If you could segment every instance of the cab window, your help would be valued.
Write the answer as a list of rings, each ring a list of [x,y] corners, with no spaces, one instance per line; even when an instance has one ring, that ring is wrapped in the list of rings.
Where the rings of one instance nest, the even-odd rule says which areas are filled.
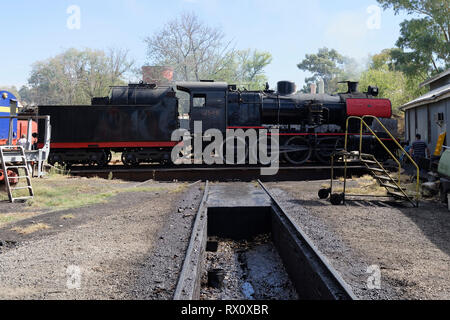
[[[193,107],[196,108],[201,108],[206,106],[206,95],[195,94],[193,97]]]

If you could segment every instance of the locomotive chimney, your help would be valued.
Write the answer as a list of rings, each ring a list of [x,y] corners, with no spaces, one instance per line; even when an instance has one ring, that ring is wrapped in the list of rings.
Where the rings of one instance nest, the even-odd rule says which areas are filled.
[[[315,95],[317,91],[317,85],[314,83],[313,82],[310,86],[311,92],[311,94]]]
[[[347,82],[348,84],[348,93],[353,93],[358,92],[358,82],[349,81]]]
[[[283,95],[290,95],[295,93],[296,91],[296,86],[294,82],[290,81],[281,81],[277,83],[277,88],[278,94]]]

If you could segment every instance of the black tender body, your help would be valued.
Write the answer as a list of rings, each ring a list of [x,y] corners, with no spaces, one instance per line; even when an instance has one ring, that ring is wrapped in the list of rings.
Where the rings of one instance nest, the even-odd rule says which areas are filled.
[[[114,142],[121,142],[170,141],[172,132],[178,128],[178,105],[175,93],[171,88],[167,87],[154,89],[146,87],[133,90],[113,88],[111,99],[107,98],[94,99],[92,106],[39,106],[39,114],[51,116],[52,135],[51,143]]]

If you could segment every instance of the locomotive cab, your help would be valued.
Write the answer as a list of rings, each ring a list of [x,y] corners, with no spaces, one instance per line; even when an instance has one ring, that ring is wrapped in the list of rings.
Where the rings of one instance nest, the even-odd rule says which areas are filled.
[[[223,134],[226,130],[227,108],[227,93],[228,87],[227,83],[221,82],[181,82],[177,84],[177,89],[189,94],[189,102],[190,108],[189,112],[190,126],[190,131],[195,133],[195,122],[201,122],[203,132],[209,129],[219,129]]]

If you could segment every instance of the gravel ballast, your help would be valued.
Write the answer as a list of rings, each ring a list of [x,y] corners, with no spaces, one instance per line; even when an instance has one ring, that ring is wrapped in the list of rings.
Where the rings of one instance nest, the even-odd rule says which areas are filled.
[[[450,214],[445,206],[433,201],[422,201],[419,208],[413,208],[407,204],[403,205],[376,201],[365,201],[349,202],[344,206],[332,206],[328,200],[319,200],[317,193],[320,188],[330,181],[310,181],[308,182],[288,182],[268,183],[267,186],[293,220],[301,227],[349,285],[360,299],[450,299]],[[381,276],[379,289],[373,277],[377,275],[377,268]]]
[[[0,250],[0,299],[170,299],[172,295],[182,263],[189,239],[192,222],[202,195],[201,184],[190,186],[176,183],[164,184],[154,184],[159,191],[122,193],[110,199],[107,203],[71,210],[73,217],[67,220],[61,218],[69,212],[59,212],[51,213],[19,222],[20,226],[44,222],[50,228],[27,235],[22,235],[12,230],[14,224],[0,229],[0,239],[9,246],[2,246]]]

